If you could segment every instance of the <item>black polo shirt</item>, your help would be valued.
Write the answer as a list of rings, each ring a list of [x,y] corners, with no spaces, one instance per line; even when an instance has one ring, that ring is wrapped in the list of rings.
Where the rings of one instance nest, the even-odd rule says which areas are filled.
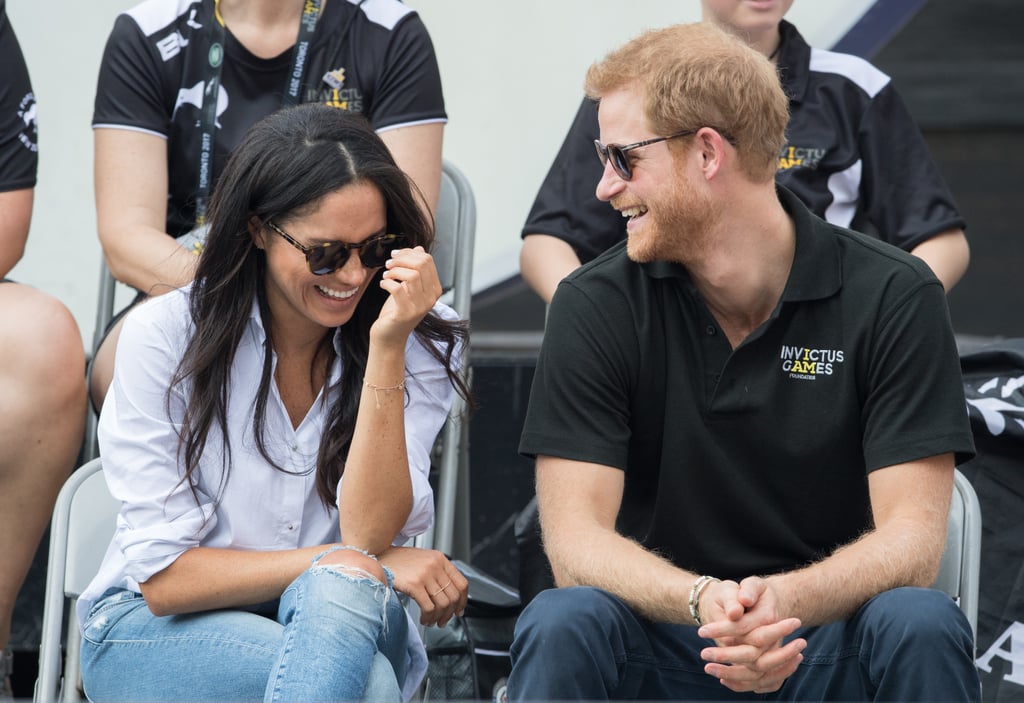
[[[520,447],[526,456],[548,455],[611,466],[625,471],[625,492],[618,529],[686,569],[732,578],[787,570],[820,558],[854,539],[872,525],[866,473],[891,465],[953,451],[961,462],[973,453],[957,353],[942,287],[924,263],[889,245],[829,224],[812,215],[793,194],[780,187],[780,198],[796,223],[795,260],[782,298],[770,319],[733,351],[682,266],[661,262],[640,265],[629,260],[622,243],[563,280],[552,302]]]
[[[790,118],[787,127],[787,142],[779,154],[777,182],[794,192],[817,215],[835,224],[868,232],[907,251],[935,235],[952,228],[965,228],[964,222],[916,124],[887,75],[859,57],[810,47],[792,24],[782,20],[778,68],[783,88],[789,97]],[[584,100],[532,206],[521,235],[548,234],[570,243],[584,264],[625,237],[624,219],[607,204],[596,199],[595,189],[602,172],[592,143],[599,135],[596,102]]]

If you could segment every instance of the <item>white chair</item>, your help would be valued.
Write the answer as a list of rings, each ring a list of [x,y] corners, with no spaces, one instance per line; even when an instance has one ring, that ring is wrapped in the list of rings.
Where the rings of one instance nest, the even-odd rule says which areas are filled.
[[[109,494],[101,468],[100,458],[88,462],[74,472],[62,488],[56,501],[51,524],[38,676],[36,683],[34,701],[52,703],[58,700],[70,702],[80,700],[78,689],[80,637],[73,605],[95,575],[114,532],[116,516],[121,505]],[[66,655],[62,675],[61,652],[66,617],[68,623]]]
[[[950,509],[946,543],[938,575],[932,587],[943,591],[955,599],[969,621],[973,633],[977,638],[982,525],[981,506],[975,490],[969,481],[960,471],[955,470],[954,487]]]

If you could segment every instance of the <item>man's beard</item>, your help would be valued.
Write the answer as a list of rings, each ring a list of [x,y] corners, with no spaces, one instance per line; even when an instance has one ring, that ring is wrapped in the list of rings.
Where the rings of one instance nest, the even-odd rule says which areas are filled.
[[[710,247],[713,227],[720,220],[720,213],[709,197],[693,188],[682,178],[664,203],[648,211],[643,234],[630,235],[627,241],[627,253],[630,259],[639,263],[661,260],[685,264],[703,259]]]

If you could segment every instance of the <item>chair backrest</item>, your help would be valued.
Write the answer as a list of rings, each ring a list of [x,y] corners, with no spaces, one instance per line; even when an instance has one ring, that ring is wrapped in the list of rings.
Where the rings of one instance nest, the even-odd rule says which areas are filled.
[[[982,521],[980,503],[972,485],[960,471],[955,470],[954,487],[949,514],[946,543],[938,575],[932,586],[945,592],[956,600],[970,623],[973,633],[977,634]]]
[[[442,301],[451,306],[462,319],[469,320],[472,295],[472,270],[476,223],[475,199],[470,184],[462,172],[446,159],[443,163],[440,194],[435,218],[436,232],[433,254],[445,292]],[[456,545],[455,532],[456,521],[468,526],[468,427],[465,402],[457,395],[439,439],[441,449],[434,526],[415,541],[417,546],[438,549],[450,555],[469,559],[467,537],[463,545]],[[468,378],[470,350],[466,348],[461,361],[463,377]]]
[[[77,469],[65,483],[57,498],[51,522],[48,560],[40,650],[39,671],[36,687],[35,701],[56,701],[61,675],[61,647],[64,634],[63,625],[69,599],[74,600],[82,593],[97,572],[114,532],[116,519],[120,505],[109,492],[97,457]],[[78,628],[75,615],[72,611],[67,617],[69,630]],[[68,658],[73,671],[77,673],[77,662],[73,660],[70,644]]]
[[[114,532],[116,518],[121,504],[110,495],[102,470],[100,459],[96,458],[79,470],[88,472],[74,490],[69,507],[64,586],[64,596],[77,598],[89,584],[98,570]]]
[[[461,171],[446,159],[442,166],[441,186],[435,217],[436,234],[433,255],[446,296],[444,300],[464,319],[469,319],[472,294],[472,273],[476,220],[475,198],[468,180]]]

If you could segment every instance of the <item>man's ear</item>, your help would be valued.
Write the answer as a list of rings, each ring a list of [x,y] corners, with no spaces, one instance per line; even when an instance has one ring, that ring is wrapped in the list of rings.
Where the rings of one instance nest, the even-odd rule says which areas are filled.
[[[712,128],[704,127],[699,130],[695,136],[697,147],[701,150],[702,164],[702,169],[706,177],[712,179],[718,172],[722,168],[726,142],[722,135]]]
[[[265,228],[260,220],[254,215],[249,218],[248,223],[248,231],[255,247],[261,250],[265,248]]]

